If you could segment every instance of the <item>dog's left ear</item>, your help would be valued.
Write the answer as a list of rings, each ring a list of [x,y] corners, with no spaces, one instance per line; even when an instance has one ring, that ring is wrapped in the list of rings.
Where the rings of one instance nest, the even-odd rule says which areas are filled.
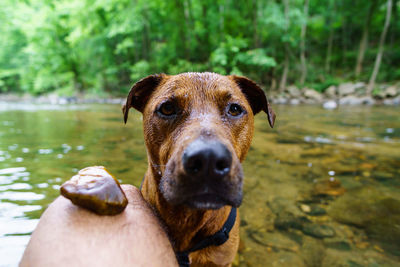
[[[145,106],[151,94],[154,90],[160,83],[166,74],[155,74],[146,77],[142,79],[133,85],[130,91],[125,104],[122,109],[124,116],[124,122],[126,123],[128,118],[129,110],[132,107],[141,112],[143,112]]]
[[[231,79],[238,85],[246,97],[252,109],[254,115],[263,110],[268,116],[268,120],[271,128],[273,128],[275,121],[276,116],[270,105],[264,92],[256,83],[249,79],[241,76],[231,75]]]

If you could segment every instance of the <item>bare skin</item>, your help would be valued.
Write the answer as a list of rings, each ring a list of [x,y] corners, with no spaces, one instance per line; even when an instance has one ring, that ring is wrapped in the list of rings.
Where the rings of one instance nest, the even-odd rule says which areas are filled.
[[[166,234],[157,219],[137,188],[124,184],[122,187],[128,199],[129,203],[123,213],[113,216],[101,216],[74,205],[64,197],[57,198],[43,214],[39,223],[35,230],[20,262],[20,266],[101,266],[150,266],[177,266],[174,252]]]

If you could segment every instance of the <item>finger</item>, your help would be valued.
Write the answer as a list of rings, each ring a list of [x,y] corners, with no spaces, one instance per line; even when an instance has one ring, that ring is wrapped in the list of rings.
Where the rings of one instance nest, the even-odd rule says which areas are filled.
[[[148,209],[149,207],[147,203],[144,199],[139,189],[133,185],[123,184],[121,186],[128,200],[128,205],[135,208],[136,209]]]

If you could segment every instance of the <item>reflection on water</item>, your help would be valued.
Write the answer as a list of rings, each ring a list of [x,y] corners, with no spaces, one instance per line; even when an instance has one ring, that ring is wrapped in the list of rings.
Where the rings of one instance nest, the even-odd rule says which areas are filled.
[[[276,128],[270,130],[265,115],[257,115],[254,141],[244,165],[245,175],[245,197],[241,209],[241,242],[239,255],[235,261],[235,265],[244,266],[395,266],[399,263],[400,239],[400,122],[397,109],[384,107],[344,107],[338,110],[325,110],[319,107],[303,106],[276,106],[278,117]],[[58,196],[60,184],[86,166],[103,165],[124,183],[139,185],[146,168],[146,157],[141,125],[141,116],[135,111],[126,127],[123,123],[119,105],[81,105],[77,106],[25,105],[8,105],[0,109],[0,265],[16,265],[42,212],[52,200]]]

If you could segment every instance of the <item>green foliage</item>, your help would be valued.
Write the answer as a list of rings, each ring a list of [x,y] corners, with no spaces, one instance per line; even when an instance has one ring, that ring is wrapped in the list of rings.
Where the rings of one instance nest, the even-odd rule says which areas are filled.
[[[0,92],[26,92],[38,94],[54,91],[63,95],[72,95],[79,92],[124,94],[133,82],[149,74],[162,72],[172,74],[189,71],[214,71],[223,74],[234,74],[246,75],[262,83],[269,84],[281,78],[286,54],[289,59],[288,83],[297,83],[300,75],[300,34],[302,25],[307,25],[306,50],[308,69],[307,83],[320,91],[342,79],[354,80],[354,69],[361,37],[369,7],[362,1],[340,0],[310,1],[308,20],[303,13],[304,0],[287,0],[288,5],[285,10],[284,1],[262,0],[247,1],[243,0],[230,1],[192,0],[172,1],[150,0],[1,0],[0,10]],[[389,32],[379,79],[389,82],[400,79],[400,49],[398,45],[400,36],[399,4],[397,0],[393,13],[392,25]],[[376,55],[377,45],[385,17],[385,1],[377,0],[378,5],[372,16],[369,32],[369,44],[360,78],[366,82],[369,78]],[[329,72],[325,70],[328,42],[331,32],[333,37]]]
[[[151,74],[151,68],[149,62],[144,60],[141,60],[134,64],[130,69],[131,74],[130,76],[133,81],[137,81],[142,78]]]
[[[310,84],[312,88],[319,92],[323,92],[329,87],[333,85],[337,86],[344,81],[337,78],[329,76],[327,79],[318,83]]]
[[[243,70],[247,70],[247,72],[257,71],[258,70],[265,71],[272,67],[277,66],[274,58],[267,56],[265,49],[260,48],[256,49],[247,50],[248,46],[248,40],[241,38],[234,38],[228,35],[226,42],[222,42],[220,45],[211,55],[210,61],[212,66],[213,71],[223,74],[238,74],[243,75]]]

